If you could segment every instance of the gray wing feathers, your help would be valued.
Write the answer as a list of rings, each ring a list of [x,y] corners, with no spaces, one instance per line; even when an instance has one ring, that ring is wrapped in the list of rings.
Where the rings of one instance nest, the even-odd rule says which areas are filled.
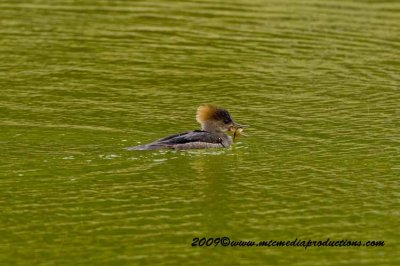
[[[193,149],[212,148],[216,148],[225,147],[221,143],[221,139],[218,137],[205,131],[191,131],[166,137],[149,144],[131,147],[127,148],[129,150],[153,150],[167,148],[182,150],[183,149]]]

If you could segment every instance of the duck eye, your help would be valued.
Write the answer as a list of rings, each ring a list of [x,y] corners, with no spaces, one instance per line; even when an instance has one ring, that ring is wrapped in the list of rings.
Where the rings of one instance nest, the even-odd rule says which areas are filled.
[[[227,124],[231,122],[230,121],[229,119],[225,119],[223,122],[225,123],[223,124]]]

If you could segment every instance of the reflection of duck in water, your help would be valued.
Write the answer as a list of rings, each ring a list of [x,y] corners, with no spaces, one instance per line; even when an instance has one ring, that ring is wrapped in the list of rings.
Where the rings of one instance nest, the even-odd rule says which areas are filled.
[[[128,150],[144,150],[167,149],[191,149],[214,148],[224,148],[229,147],[232,143],[232,138],[224,132],[229,131],[241,133],[243,126],[235,123],[228,111],[224,109],[211,105],[202,105],[197,110],[196,119],[201,125],[202,130],[196,130],[169,136],[148,144],[144,145],[129,147]]]

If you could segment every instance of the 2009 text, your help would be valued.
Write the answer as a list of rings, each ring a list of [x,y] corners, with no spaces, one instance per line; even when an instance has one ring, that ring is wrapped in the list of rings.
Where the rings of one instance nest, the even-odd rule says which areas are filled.
[[[309,247],[383,247],[386,243],[382,240],[370,240],[365,242],[358,240],[354,241],[345,239],[339,240],[330,240],[328,237],[325,241],[319,240],[303,240],[299,239],[291,240],[266,240],[262,241],[242,240],[231,240],[229,237],[226,236],[222,237],[208,237],[210,238],[202,237],[203,238],[196,237],[192,239],[192,247],[208,247],[212,246],[217,247],[217,246],[228,247],[228,246],[233,247],[302,247],[306,249]]]

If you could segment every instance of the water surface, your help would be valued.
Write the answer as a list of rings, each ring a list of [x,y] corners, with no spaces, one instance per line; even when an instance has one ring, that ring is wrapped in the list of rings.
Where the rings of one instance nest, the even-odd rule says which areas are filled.
[[[0,264],[11,265],[55,264],[60,265],[237,265],[399,265],[399,251],[400,97],[399,91],[400,5],[398,1],[297,1],[293,0],[253,1],[104,1],[42,0],[20,1],[0,1],[0,142],[1,146],[0,183]],[[166,135],[199,128],[194,118],[196,107],[203,103],[214,103],[227,108],[238,123],[249,124],[248,138],[241,138],[231,149],[184,151],[125,151],[124,147],[149,142]],[[228,237],[238,240],[327,240],[385,240],[385,247],[311,248],[196,248],[191,246],[192,237]]]

